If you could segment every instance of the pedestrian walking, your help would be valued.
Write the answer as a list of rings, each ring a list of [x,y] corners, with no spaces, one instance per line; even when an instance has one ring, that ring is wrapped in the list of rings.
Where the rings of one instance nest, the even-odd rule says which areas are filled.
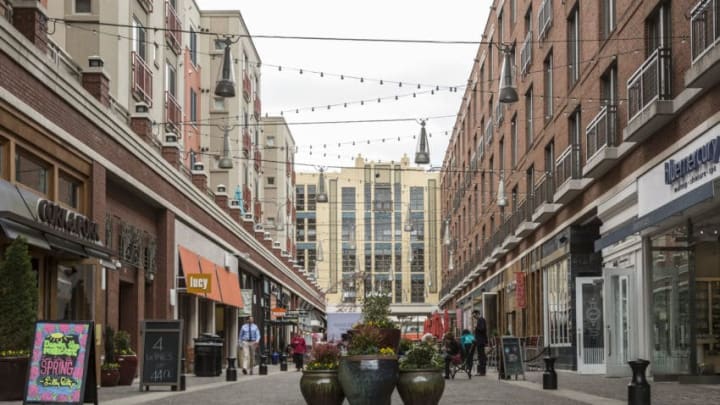
[[[247,374],[249,368],[250,374],[253,374],[255,355],[261,337],[259,329],[255,323],[254,325],[253,317],[248,317],[245,324],[241,328],[239,335],[239,343],[241,347],[243,356],[242,365],[242,370],[243,374]]]
[[[488,341],[487,334],[487,326],[485,318],[480,313],[477,309],[472,312],[473,317],[476,321],[474,332],[475,336],[475,341],[478,359],[477,372],[477,376],[485,376],[486,372],[486,362],[485,347]]]
[[[294,362],[296,367],[296,371],[301,371],[303,368],[303,362],[304,356],[307,350],[305,340],[300,333],[295,333],[291,340],[291,344]]]

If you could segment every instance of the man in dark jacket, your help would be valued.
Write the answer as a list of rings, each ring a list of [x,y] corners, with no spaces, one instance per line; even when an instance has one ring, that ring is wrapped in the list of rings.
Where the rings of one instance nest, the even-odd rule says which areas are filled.
[[[474,332],[476,341],[477,354],[478,358],[477,373],[476,375],[483,376],[486,374],[486,362],[485,347],[488,341],[487,334],[487,327],[485,318],[480,313],[477,309],[472,312],[473,317],[476,321]]]

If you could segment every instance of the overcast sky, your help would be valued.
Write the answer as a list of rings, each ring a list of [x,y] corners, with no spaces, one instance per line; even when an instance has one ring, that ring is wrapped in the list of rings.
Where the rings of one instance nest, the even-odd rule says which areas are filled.
[[[461,86],[466,84],[478,45],[375,43],[254,38],[254,42],[263,62],[261,96],[264,114],[279,115],[281,110],[293,110],[283,115],[288,122],[422,118],[451,115],[449,118],[432,118],[426,124],[430,134],[431,162],[435,167],[441,164],[452,128],[463,95],[464,87],[453,93],[441,86]],[[240,9],[251,35],[270,35],[480,41],[491,1],[451,0],[439,1],[415,0],[355,1],[307,0],[303,1],[255,0],[196,0],[202,9]],[[354,157],[359,153],[372,160],[397,161],[406,153],[413,159],[420,126],[417,122],[387,122],[311,125],[291,125],[290,129],[299,148],[296,158],[296,171],[309,171],[313,169],[303,164],[322,164],[328,166],[352,166]],[[431,96],[428,86],[419,90],[408,83],[439,85],[442,89]],[[374,101],[357,104],[327,108],[327,104],[340,104],[370,99]],[[363,77],[365,81],[342,79],[329,74]],[[404,85],[373,82],[369,79],[400,82]],[[322,71],[326,75],[312,74],[306,70]],[[314,112],[301,109],[317,106]],[[303,68],[303,74],[290,68]],[[390,97],[378,103],[378,97]],[[394,95],[405,96],[395,100]]]

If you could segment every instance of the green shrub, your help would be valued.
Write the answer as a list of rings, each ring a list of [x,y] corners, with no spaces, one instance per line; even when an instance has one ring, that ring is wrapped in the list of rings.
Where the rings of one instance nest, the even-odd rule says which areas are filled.
[[[0,311],[0,351],[9,356],[28,355],[33,341],[34,327],[37,315],[38,301],[38,292],[36,275],[32,269],[31,260],[25,240],[20,236],[8,246],[5,252],[4,259],[0,264]]]
[[[404,357],[400,359],[400,369],[435,369],[442,368],[444,364],[443,359],[434,345],[423,343],[414,344],[406,353]]]

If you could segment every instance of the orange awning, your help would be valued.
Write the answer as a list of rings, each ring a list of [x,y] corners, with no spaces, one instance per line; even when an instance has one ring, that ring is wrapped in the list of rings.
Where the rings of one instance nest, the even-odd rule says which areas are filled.
[[[182,268],[183,274],[186,280],[192,275],[201,274],[199,259],[197,255],[181,246],[178,246],[178,250],[180,255],[181,266]],[[205,297],[205,293],[196,293],[197,296]]]
[[[220,290],[222,297],[222,302],[226,305],[238,308],[243,308],[243,304],[238,275],[227,270],[223,266],[216,265],[217,274],[220,281]]]
[[[200,266],[202,274],[207,274],[211,275],[211,281],[209,291],[207,294],[207,298],[214,301],[222,303],[222,300],[220,290],[220,286],[215,265],[214,263],[207,259],[199,255]]]

